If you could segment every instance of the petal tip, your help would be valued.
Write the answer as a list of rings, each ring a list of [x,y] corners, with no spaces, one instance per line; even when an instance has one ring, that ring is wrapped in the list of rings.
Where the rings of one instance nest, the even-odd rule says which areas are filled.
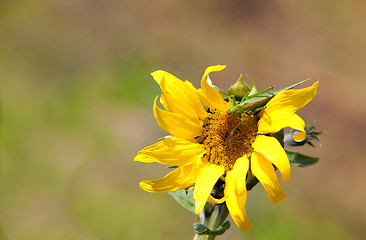
[[[203,205],[199,202],[196,200],[195,201],[195,214],[198,215],[199,215],[202,210],[204,206],[205,205]]]
[[[251,222],[248,221],[238,226],[241,231],[247,231],[253,229],[253,224],[252,226]]]
[[[148,192],[153,192],[153,190],[151,184],[148,184],[147,181],[143,181],[139,182],[139,187],[144,190]]]
[[[137,157],[136,155],[133,161],[135,162],[139,162],[141,160],[139,160],[141,157],[139,153],[138,153]]]
[[[302,131],[293,135],[293,139],[297,142],[301,142],[305,140],[306,136],[306,132],[302,129]]]
[[[287,198],[287,197],[284,192],[280,192],[282,193],[277,193],[276,195],[271,197],[270,200],[272,203],[276,204],[281,201]]]
[[[283,174],[282,176],[282,180],[285,182],[290,180],[291,176],[291,174],[289,173],[287,174]]]

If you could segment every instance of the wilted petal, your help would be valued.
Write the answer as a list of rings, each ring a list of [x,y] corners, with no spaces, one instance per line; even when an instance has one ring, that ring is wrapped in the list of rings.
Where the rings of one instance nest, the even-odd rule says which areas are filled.
[[[204,146],[193,141],[187,141],[187,140],[175,137],[169,137],[158,142],[141,150],[135,158],[134,161],[138,161],[148,163],[152,162],[156,162],[168,165],[176,166],[180,166],[190,164],[194,162],[197,155],[201,155],[205,151]]]
[[[196,181],[199,171],[202,167],[202,164],[198,156],[193,164],[178,167],[177,169],[171,172],[162,178],[162,179],[141,181],[139,185],[143,190],[150,192],[168,192],[186,188],[192,186]]]
[[[199,96],[202,103],[208,107],[212,109],[215,109],[222,112],[226,112],[228,108],[228,104],[223,100],[221,95],[209,85],[206,78],[209,73],[222,70],[227,66],[223,65],[217,65],[215,66],[211,66],[207,68],[201,80],[201,88],[197,92]]]
[[[279,182],[273,166],[271,162],[270,162],[261,154],[254,152],[253,152],[251,156],[251,170],[252,172],[255,176],[261,183],[265,189],[269,198],[271,202],[276,203],[286,198],[286,195],[285,195]]]
[[[162,95],[160,101],[167,111],[177,113],[182,115],[188,118],[192,121],[198,124],[199,119],[204,119],[206,113],[199,98],[197,94],[193,89],[198,90],[193,87],[191,83],[186,81],[182,81],[171,74],[161,70],[157,70],[151,74],[155,80],[160,86],[162,90]]]
[[[225,170],[223,166],[219,166],[214,164],[211,164],[201,169],[197,178],[197,181],[195,185],[193,194],[195,201],[195,213],[198,214],[200,213],[206,203],[209,196],[210,195],[213,188],[219,178],[224,174]]]
[[[252,146],[253,146],[255,152],[262,154],[266,159],[272,163],[278,168],[281,173],[283,181],[285,181],[289,180],[291,175],[290,164],[287,156],[286,153],[281,145],[276,138],[260,135],[258,135]]]
[[[235,164],[232,170],[227,172],[225,183],[226,184],[225,189],[225,196],[227,197],[226,202],[228,209],[233,220],[239,228],[243,231],[248,230],[253,228],[253,227],[248,218],[246,212],[245,205],[247,196],[246,181],[246,176],[249,166],[249,159],[245,156],[238,159]]]
[[[153,110],[156,120],[160,127],[168,132],[173,135],[185,139],[193,139],[201,134],[202,129],[201,125],[199,125],[193,122],[181,115],[176,113],[170,112],[165,111],[157,107],[156,103],[157,97],[154,102]]]

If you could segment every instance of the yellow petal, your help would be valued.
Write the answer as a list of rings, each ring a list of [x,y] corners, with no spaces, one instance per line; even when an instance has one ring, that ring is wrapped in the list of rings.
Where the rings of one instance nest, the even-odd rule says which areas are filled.
[[[207,68],[201,80],[201,90],[198,90],[198,94],[202,103],[208,107],[212,109],[215,109],[222,112],[226,112],[228,108],[228,107],[227,103],[223,100],[221,95],[210,86],[207,81],[207,75],[212,72],[224,70],[223,69],[227,66],[223,65],[218,65],[214,66],[211,66]]]
[[[196,183],[194,189],[193,196],[195,200],[195,213],[198,214],[200,213],[204,206],[207,201],[209,195],[210,195],[213,188],[219,178],[223,175],[225,171],[223,166],[219,166],[214,164],[211,164],[201,169],[198,175]]]
[[[141,150],[135,158],[134,161],[138,161],[147,163],[156,162],[163,164],[175,166],[180,166],[190,164],[195,161],[195,156],[202,154],[205,150],[203,145],[175,137],[169,137],[158,142]]]
[[[154,72],[151,74],[156,81],[160,86],[162,90],[161,102],[167,111],[181,114],[190,119],[191,121],[196,122],[200,118],[202,119],[207,115],[200,101],[198,96],[195,91],[192,91],[192,84],[186,81],[184,82],[175,77],[169,73],[160,70]]]
[[[199,114],[200,110],[204,111],[203,107],[204,106],[200,105],[200,109],[194,108],[194,105],[189,104],[189,102],[183,100],[183,98],[166,94],[167,93],[163,91],[161,96],[161,100],[162,98],[164,103],[163,105],[165,109],[169,112],[176,113],[183,116],[188,119],[194,123],[198,125],[202,124],[203,120],[202,121],[200,116],[205,116],[206,112],[203,113],[205,114]]]
[[[167,81],[171,83],[170,85],[169,83],[169,88],[174,88],[169,90],[175,91],[179,89],[178,85],[180,84],[181,80],[176,77],[173,75],[167,72],[161,70],[157,70],[152,73],[151,74],[156,82],[160,85],[161,85],[161,83],[162,79],[166,79]]]
[[[173,135],[180,138],[187,139],[193,139],[201,134],[202,129],[201,125],[198,125],[181,115],[176,113],[168,112],[158,108],[156,104],[157,97],[154,102],[153,110],[156,120],[160,127],[168,132]]]
[[[248,230],[253,228],[253,227],[248,218],[246,213],[245,206],[247,196],[246,181],[246,176],[249,166],[249,162],[246,156],[245,157],[239,158],[236,162],[232,170],[227,172],[225,183],[226,184],[225,189],[225,196],[227,196],[226,203],[231,216],[236,225],[243,231]]]
[[[265,109],[267,113],[270,113],[274,111],[288,112],[293,113],[297,111],[303,107],[314,98],[317,91],[317,87],[319,82],[315,82],[311,87],[308,87],[303,89],[289,90],[285,90],[280,92],[269,101],[266,105],[266,109]]]
[[[252,172],[255,176],[261,183],[265,189],[269,198],[271,202],[276,203],[286,198],[286,195],[285,195],[279,182],[278,181],[274,168],[271,162],[270,162],[261,154],[254,152],[253,152],[251,156],[251,170]]]
[[[168,192],[186,188],[192,186],[196,181],[199,171],[203,165],[197,156],[197,161],[192,164],[187,165],[178,167],[177,169],[171,172],[162,178],[162,179],[141,181],[139,185],[144,190],[150,192]]]
[[[263,156],[277,167],[281,173],[283,181],[286,181],[290,179],[291,173],[290,168],[290,164],[287,156],[283,148],[276,138],[267,136],[259,135],[256,138],[256,139],[252,145],[254,149],[254,153],[255,152],[262,154]]]
[[[304,128],[305,128],[305,122],[295,113],[277,110],[269,113],[265,111],[261,112],[261,117],[258,123],[258,133],[260,134],[275,133],[286,127],[290,127],[297,130],[302,131],[295,138],[294,136],[295,141],[302,141],[305,139],[306,135]]]

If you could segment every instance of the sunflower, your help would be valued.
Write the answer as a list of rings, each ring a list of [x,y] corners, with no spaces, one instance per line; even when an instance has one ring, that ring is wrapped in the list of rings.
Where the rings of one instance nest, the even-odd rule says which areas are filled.
[[[153,109],[154,115],[159,126],[171,134],[158,142],[141,150],[133,160],[148,163],[154,162],[178,167],[162,178],[155,180],[148,180],[140,182],[140,187],[149,192],[167,192],[194,187],[193,195],[195,203],[195,213],[199,215],[207,201],[218,205],[225,202],[233,220],[240,229],[244,231],[252,228],[245,209],[247,194],[246,182],[249,174],[254,175],[261,183],[265,189],[270,201],[276,203],[286,198],[275,172],[275,167],[280,171],[283,181],[290,180],[290,164],[286,154],[279,141],[271,135],[286,127],[290,127],[299,131],[294,137],[294,141],[303,141],[306,136],[304,129],[305,123],[295,112],[306,105],[316,94],[318,82],[307,88],[295,90],[284,90],[275,95],[258,113],[239,116],[228,115],[228,110],[232,107],[232,103],[226,102],[216,90],[208,84],[207,77],[209,73],[225,69],[225,65],[215,65],[207,68],[201,80],[201,89],[196,89],[189,81],[183,81],[164,71],[159,70],[152,73],[154,80],[160,85],[162,92],[161,97],[157,96],[154,102]],[[223,182],[222,196],[212,195],[213,188],[219,181]],[[161,109],[157,106],[158,98],[165,110]]]

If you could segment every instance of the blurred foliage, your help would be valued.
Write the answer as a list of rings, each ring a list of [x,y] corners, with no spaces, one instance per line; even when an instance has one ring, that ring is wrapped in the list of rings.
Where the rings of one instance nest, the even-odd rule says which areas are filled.
[[[248,198],[248,215],[256,228],[243,233],[233,227],[220,239],[362,239],[366,214],[362,190],[364,179],[362,136],[357,134],[364,124],[365,112],[358,106],[363,102],[365,49],[366,37],[364,33],[365,5],[363,1],[283,1],[233,1],[229,3],[218,1],[137,1],[97,0],[17,1],[0,1],[1,143],[1,216],[0,239],[68,239],[172,239],[188,239],[193,236],[193,223],[196,217],[176,204],[167,194],[148,194],[138,188],[138,181],[158,177],[167,170],[132,162],[137,151],[163,135],[154,121],[151,107],[154,98],[160,91],[150,76],[151,71],[161,69],[166,70],[183,79],[188,79],[197,84],[206,66],[214,64],[228,64],[229,70],[215,75],[215,84],[225,89],[242,73],[252,75],[261,89],[272,82],[277,89],[308,77],[310,72],[320,83],[319,93],[312,107],[311,116],[319,116],[319,129],[326,127],[330,135],[323,138],[328,150],[322,150],[316,167],[296,172],[291,183],[284,183],[289,199],[277,205],[270,204],[262,190],[253,190]],[[344,180],[344,168],[353,173]],[[339,114],[339,109],[348,109],[348,114]],[[340,143],[337,139],[344,138],[350,141]],[[346,101],[339,101],[339,95],[345,96]]]

